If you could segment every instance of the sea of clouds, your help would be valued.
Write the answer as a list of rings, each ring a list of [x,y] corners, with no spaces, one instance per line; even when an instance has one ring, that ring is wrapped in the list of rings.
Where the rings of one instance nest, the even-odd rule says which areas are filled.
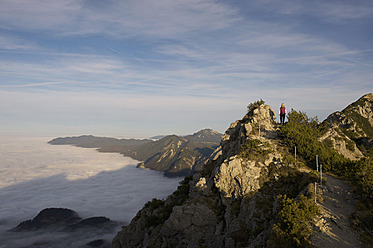
[[[97,239],[104,239],[111,240],[119,229],[109,235],[98,232],[94,238],[91,234],[86,238],[83,233],[69,234],[52,232],[12,233],[6,232],[23,221],[34,218],[41,210],[53,207],[74,209],[82,218],[97,216],[104,216],[118,222],[129,223],[146,202],[154,198],[163,199],[175,190],[183,178],[165,178],[161,172],[136,168],[138,161],[123,156],[115,153],[100,153],[93,149],[80,148],[71,146],[58,146],[46,144],[52,138],[6,137],[0,137],[0,248],[11,247],[50,247],[52,243],[54,247],[81,247],[87,242]]]

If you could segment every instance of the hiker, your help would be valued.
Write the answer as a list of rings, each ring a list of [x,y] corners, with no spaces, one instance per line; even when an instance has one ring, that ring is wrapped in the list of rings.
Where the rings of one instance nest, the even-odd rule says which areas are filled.
[[[280,123],[283,124],[284,124],[285,120],[286,113],[286,109],[284,103],[282,103],[280,109],[279,113],[280,117]]]

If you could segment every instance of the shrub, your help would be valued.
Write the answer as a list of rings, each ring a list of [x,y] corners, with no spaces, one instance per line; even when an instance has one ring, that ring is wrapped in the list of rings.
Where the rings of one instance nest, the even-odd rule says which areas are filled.
[[[318,125],[318,121],[317,118],[310,118],[303,112],[298,112],[293,110],[288,115],[289,122],[281,128],[280,134],[289,148],[293,150],[296,145],[298,154],[305,159],[309,167],[314,167],[316,163],[315,158],[318,154],[320,162],[323,164],[323,169],[326,171],[336,172],[336,164],[346,163],[348,160],[334,150],[333,147],[320,142],[318,138],[321,136],[323,127]]]
[[[331,146],[327,146],[318,140],[325,126],[317,124],[317,118],[309,118],[304,112],[291,111],[289,114],[289,122],[281,128],[280,134],[288,148],[292,149],[297,146],[298,155],[302,157],[307,163],[310,168],[315,168],[315,158],[317,154],[320,162],[323,166],[323,170],[327,172],[331,172],[352,181],[356,185],[362,193],[370,197],[373,197],[373,172],[372,157],[364,158],[358,161],[351,161],[335,151]],[[353,144],[352,142],[347,144],[348,148],[352,149]]]
[[[253,103],[250,103],[247,107],[247,113],[252,113],[253,110],[257,108],[261,105],[265,103],[265,101],[261,99],[262,100],[258,100]]]
[[[355,143],[354,142],[350,140],[346,140],[346,148],[351,151],[354,152],[355,150]]]
[[[357,183],[361,192],[371,198],[373,198],[373,157],[368,157],[370,158],[364,158],[356,162],[354,162],[355,168],[353,169],[357,172],[353,175],[353,177]]]
[[[285,195],[281,195],[277,197],[279,201],[278,213],[276,222],[273,226],[272,230],[272,234],[269,241],[269,247],[310,247],[311,243],[308,239],[311,234],[312,234],[311,221],[314,215],[318,214],[318,208],[312,201],[308,199],[303,195],[297,200],[289,198]]]
[[[255,160],[264,161],[267,157],[270,152],[271,152],[269,143],[260,141],[261,140],[255,139],[249,139],[240,147],[239,156],[246,159],[251,160]]]
[[[193,177],[191,176],[186,176],[180,183],[177,190],[169,197],[169,201],[166,205],[166,201],[154,198],[150,201],[145,204],[145,208],[149,209],[152,213],[146,216],[146,224],[148,227],[152,226],[156,226],[165,222],[170,216],[172,212],[173,207],[181,205],[188,199],[190,186],[189,183]]]

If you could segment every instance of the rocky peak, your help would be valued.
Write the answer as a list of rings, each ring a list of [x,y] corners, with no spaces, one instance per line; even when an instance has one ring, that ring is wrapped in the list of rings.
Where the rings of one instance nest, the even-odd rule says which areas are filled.
[[[204,129],[197,132],[192,135],[185,136],[185,138],[191,141],[198,142],[211,142],[218,143],[221,141],[222,135],[222,134],[214,130],[210,129]]]
[[[268,180],[279,180],[279,175],[273,172],[273,168],[282,169],[281,155],[277,150],[277,135],[275,119],[276,115],[272,108],[267,105],[261,104],[251,109],[242,119],[232,123],[225,133],[221,143],[221,150],[216,152],[200,171],[196,170],[192,178],[182,184],[176,192],[164,201],[153,200],[136,216],[129,226],[124,227],[113,241],[113,247],[146,247],[150,246],[159,247],[238,247],[249,242],[254,246],[265,246],[266,238],[269,232],[273,214],[276,209],[275,203],[276,193],[251,197],[254,193],[259,191]],[[249,157],[243,156],[240,152],[242,146],[254,145]],[[269,202],[268,206],[262,207],[257,206],[262,201]]]
[[[257,190],[261,187],[260,182],[260,178],[263,173],[268,173],[268,167],[271,163],[276,164],[281,160],[281,155],[276,150],[276,141],[277,135],[275,119],[276,115],[272,108],[268,105],[262,104],[251,109],[242,119],[232,123],[226,132],[221,142],[222,152],[221,161],[221,165],[217,167],[214,173],[214,184],[226,198],[237,199]],[[268,151],[268,157],[251,159],[245,159],[240,156],[241,147],[247,142],[262,147],[258,148]]]
[[[260,131],[260,135],[267,135],[274,132],[275,127],[275,123],[276,115],[272,108],[268,105],[261,104],[259,106],[249,110],[249,112],[244,116],[242,120],[238,120],[232,123],[228,129],[225,133],[222,139],[221,143],[223,158],[225,159],[237,153],[242,144],[244,144],[248,138],[259,138],[259,129]]]

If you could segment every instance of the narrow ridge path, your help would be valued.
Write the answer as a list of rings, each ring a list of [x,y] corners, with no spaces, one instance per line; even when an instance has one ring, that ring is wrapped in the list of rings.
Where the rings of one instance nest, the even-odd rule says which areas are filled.
[[[312,244],[318,247],[322,248],[326,247],[331,248],[358,248],[363,246],[359,239],[359,236],[352,226],[351,221],[351,216],[355,211],[355,207],[357,203],[357,196],[351,192],[351,186],[346,182],[329,175],[323,175],[326,177],[327,181],[326,185],[320,186],[321,194],[323,198],[323,201],[318,203],[321,208],[321,215],[315,218],[315,228],[311,240]]]

